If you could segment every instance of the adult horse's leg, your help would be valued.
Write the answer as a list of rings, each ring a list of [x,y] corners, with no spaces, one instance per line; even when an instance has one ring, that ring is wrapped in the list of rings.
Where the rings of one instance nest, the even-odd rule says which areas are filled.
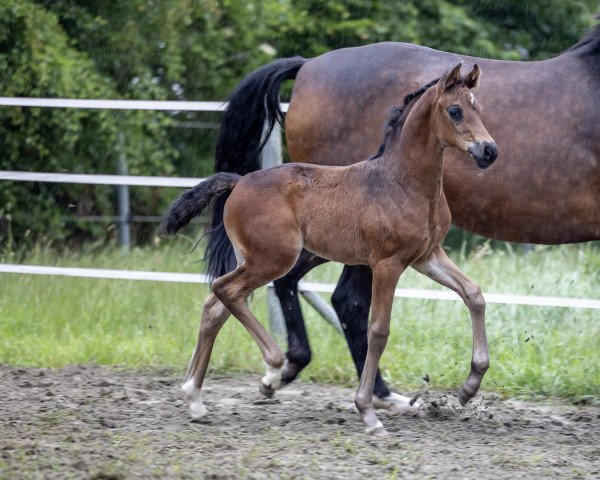
[[[458,395],[459,401],[463,406],[477,393],[483,377],[489,366],[489,358],[485,325],[485,301],[479,286],[466,277],[447,256],[442,247],[438,245],[427,260],[413,265],[416,270],[458,293],[469,309],[472,322],[473,342],[471,370],[467,380],[461,387]]]
[[[190,413],[193,418],[199,418],[204,416],[207,412],[201,399],[200,392],[207,369],[214,342],[218,333],[230,314],[221,302],[212,294],[211,294],[204,303],[200,329],[195,349],[189,364],[185,380],[182,389],[190,407]]]
[[[303,250],[294,267],[284,276],[274,281],[275,292],[280,302],[285,320],[287,332],[288,348],[282,374],[282,383],[287,384],[294,380],[300,372],[311,361],[311,352],[298,295],[298,283],[302,277],[315,267],[328,261],[307,251]]]
[[[401,259],[395,256],[378,262],[373,267],[372,302],[372,318],[368,333],[368,349],[364,367],[355,399],[355,403],[364,421],[367,433],[384,434],[385,430],[375,413],[372,402],[373,389],[380,359],[386,345],[389,336],[391,312],[396,285],[404,267]]]
[[[372,269],[367,266],[358,265],[356,266],[345,266],[332,297],[332,304],[338,316],[358,374],[359,379],[362,374],[366,358],[368,346],[367,332],[368,328],[369,311],[371,304],[372,278]],[[391,392],[385,383],[378,368],[374,385],[374,395],[373,404],[375,408],[386,408],[395,413],[415,413],[419,410],[410,404],[411,399],[405,396]]]
[[[344,266],[341,276],[331,298],[332,304],[338,316],[359,377],[362,373],[366,357],[368,345],[367,336],[369,311],[371,304],[372,272],[370,267],[359,265],[357,266]],[[375,395],[383,397],[389,395],[390,391],[384,383],[378,370],[375,382],[374,391]]]

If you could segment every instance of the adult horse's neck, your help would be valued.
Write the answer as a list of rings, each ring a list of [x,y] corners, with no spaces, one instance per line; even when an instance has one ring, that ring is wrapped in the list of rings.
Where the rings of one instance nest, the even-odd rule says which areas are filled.
[[[443,170],[443,157],[444,147],[437,137],[433,123],[432,108],[436,93],[434,87],[423,94],[410,109],[400,131],[396,131],[391,137],[389,144],[381,158],[377,160],[390,177],[402,184],[403,188],[409,188],[413,187],[426,196],[431,198],[438,197],[440,192]]]

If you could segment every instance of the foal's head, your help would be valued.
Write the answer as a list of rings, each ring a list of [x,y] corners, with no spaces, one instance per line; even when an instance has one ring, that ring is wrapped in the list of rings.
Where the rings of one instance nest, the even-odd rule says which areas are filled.
[[[463,77],[460,73],[461,65],[454,67],[448,74],[441,78],[435,87],[435,94],[436,98],[432,118],[433,124],[439,139],[444,146],[451,146],[465,153],[474,158],[480,168],[487,168],[496,160],[498,153],[497,145],[484,126],[480,118],[481,108],[471,90],[478,85],[481,71],[478,65],[474,66],[471,72]]]

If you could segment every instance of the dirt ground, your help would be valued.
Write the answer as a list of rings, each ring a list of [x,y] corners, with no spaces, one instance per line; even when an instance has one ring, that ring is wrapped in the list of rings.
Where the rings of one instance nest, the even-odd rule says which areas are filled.
[[[600,408],[505,401],[494,395],[479,395],[471,406],[461,409],[452,393],[428,393],[421,418],[380,415],[390,434],[386,437],[367,436],[352,403],[354,390],[335,386],[298,383],[277,392],[275,400],[265,400],[258,392],[259,377],[212,376],[206,382],[204,399],[210,415],[198,423],[190,421],[179,388],[181,376],[167,371],[118,371],[96,366],[74,366],[58,370],[0,367],[0,478],[13,479],[33,478],[54,479],[204,478],[211,479],[248,478],[394,478],[600,478]]]

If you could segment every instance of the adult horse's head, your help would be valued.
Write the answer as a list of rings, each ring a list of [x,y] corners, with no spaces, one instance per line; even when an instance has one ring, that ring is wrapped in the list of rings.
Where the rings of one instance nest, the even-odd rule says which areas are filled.
[[[445,146],[451,146],[463,152],[472,157],[480,168],[484,169],[493,164],[498,155],[497,145],[483,124],[480,116],[481,107],[471,90],[478,86],[481,71],[478,65],[474,65],[472,71],[463,77],[460,73],[461,65],[459,64],[441,79],[436,86],[437,98],[437,134]]]

